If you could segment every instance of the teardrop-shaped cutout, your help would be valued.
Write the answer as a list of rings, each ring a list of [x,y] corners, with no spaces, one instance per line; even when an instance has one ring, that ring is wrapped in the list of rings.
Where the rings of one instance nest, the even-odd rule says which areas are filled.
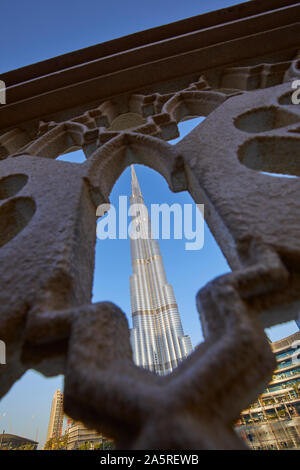
[[[4,245],[14,238],[17,235],[25,228],[32,218],[35,212],[36,208],[35,202],[31,198],[22,198],[12,199],[3,204],[0,208],[0,247]]]
[[[283,127],[293,124],[296,124],[299,120],[298,116],[277,107],[260,108],[249,111],[237,117],[234,123],[237,128],[245,132],[251,133],[255,133],[264,132]]]
[[[5,199],[13,196],[17,194],[26,184],[28,180],[28,176],[24,174],[14,174],[16,175],[12,175],[2,178],[0,181],[0,199]]]
[[[268,137],[266,138],[255,138],[248,141],[239,149],[239,158],[242,164],[253,170],[284,175],[289,175],[300,176],[300,139],[296,138],[278,137]]]

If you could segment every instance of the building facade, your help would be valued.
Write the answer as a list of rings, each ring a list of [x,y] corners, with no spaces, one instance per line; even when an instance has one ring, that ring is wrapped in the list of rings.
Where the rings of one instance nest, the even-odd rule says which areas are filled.
[[[67,431],[68,437],[67,446],[67,450],[79,450],[84,449],[88,450],[101,449],[106,449],[109,442],[112,446],[112,441],[108,439],[101,434],[94,430],[89,429],[81,423],[68,419]]]
[[[130,287],[133,327],[131,331],[131,341],[135,363],[140,366],[162,375],[171,372],[193,349],[190,337],[184,333],[173,289],[168,283],[158,242],[152,238],[151,223],[148,211],[145,204],[133,165],[131,168],[132,184],[131,208],[136,215],[132,222],[132,229],[130,241],[131,245],[132,274],[130,278]]]
[[[64,418],[63,403],[63,394],[60,390],[56,390],[56,391],[53,397],[50,416],[49,422],[46,443],[50,439],[56,436],[57,437],[62,435],[63,422]]]
[[[237,430],[240,435],[244,438],[252,449],[300,449],[300,349],[296,350],[300,345],[300,331],[281,340],[271,344],[272,349],[276,357],[277,363],[277,367],[274,373],[272,380],[262,395],[258,397],[257,401],[252,404],[249,409],[243,411],[239,420]]]
[[[27,438],[11,434],[8,434],[4,433],[0,435],[0,450],[36,450],[39,443],[35,441]]]

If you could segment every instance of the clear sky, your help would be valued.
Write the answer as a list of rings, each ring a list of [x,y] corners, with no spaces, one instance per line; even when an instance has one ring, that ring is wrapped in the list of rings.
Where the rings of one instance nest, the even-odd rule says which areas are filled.
[[[25,1],[1,1],[1,52],[0,73],[68,52],[142,30],[239,3],[233,0],[220,0],[177,2],[173,0],[153,0],[145,2],[135,0],[107,2],[87,0],[83,2],[75,0],[43,2],[34,0]],[[195,305],[195,295],[200,288],[215,277],[229,271],[229,267],[206,225],[204,249],[194,252],[184,250],[185,240],[161,240],[160,245],[169,282],[173,284],[185,332],[191,336],[194,345],[203,339]],[[45,441],[52,397],[57,388],[63,389],[62,377],[47,379],[30,370],[0,402],[0,433],[3,430],[38,440],[42,447]],[[118,304],[126,313],[130,323],[129,277],[131,273],[129,240],[98,240],[96,246],[96,262],[93,295],[93,301],[111,300]],[[157,203],[177,203],[184,204],[193,202],[188,193],[171,193],[164,179],[151,169],[136,164],[136,171],[146,204]],[[111,196],[111,203],[117,206],[119,195],[130,195],[130,171],[128,168],[121,176],[114,187]],[[268,333],[273,341],[297,331],[296,323],[291,323],[272,328]],[[200,120],[191,120],[180,124],[180,138],[190,131]],[[82,152],[75,152],[62,158],[80,162],[82,157]]]
[[[106,0],[52,0],[48,2],[37,0],[1,0],[0,34],[1,42],[1,50],[0,73],[79,49],[140,31],[229,6],[242,3],[238,0],[189,0],[184,2],[176,0],[153,0],[149,1],[137,0]]]

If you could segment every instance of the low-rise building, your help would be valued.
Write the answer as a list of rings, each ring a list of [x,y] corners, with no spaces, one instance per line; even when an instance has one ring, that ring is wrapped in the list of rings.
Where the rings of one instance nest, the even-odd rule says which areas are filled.
[[[68,437],[67,450],[72,450],[85,449],[89,450],[100,449],[106,449],[108,445],[112,446],[112,441],[108,439],[101,434],[94,430],[89,429],[81,423],[69,420],[67,429]]]
[[[246,440],[250,448],[255,449],[300,449],[300,348],[300,331],[279,341],[271,343],[271,347],[276,357],[277,363],[277,367],[274,373],[271,381],[266,389],[250,407],[242,412],[236,428],[237,432]]]
[[[4,434],[0,434],[0,450],[36,450],[39,443],[35,441],[27,438],[16,435],[3,433]]]

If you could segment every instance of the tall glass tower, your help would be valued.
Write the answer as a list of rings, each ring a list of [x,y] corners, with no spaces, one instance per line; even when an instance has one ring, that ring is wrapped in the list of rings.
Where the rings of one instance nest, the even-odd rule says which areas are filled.
[[[172,286],[168,284],[158,242],[152,239],[151,222],[143,198],[133,165],[131,169],[132,185],[132,195],[130,199],[131,206],[139,203],[142,210],[136,212],[136,216],[133,220],[133,233],[138,234],[130,239],[131,246],[132,274],[130,278],[130,287],[133,328],[131,330],[131,341],[135,363],[140,366],[162,375],[169,373],[193,350],[190,336],[184,334],[178,308]]]

